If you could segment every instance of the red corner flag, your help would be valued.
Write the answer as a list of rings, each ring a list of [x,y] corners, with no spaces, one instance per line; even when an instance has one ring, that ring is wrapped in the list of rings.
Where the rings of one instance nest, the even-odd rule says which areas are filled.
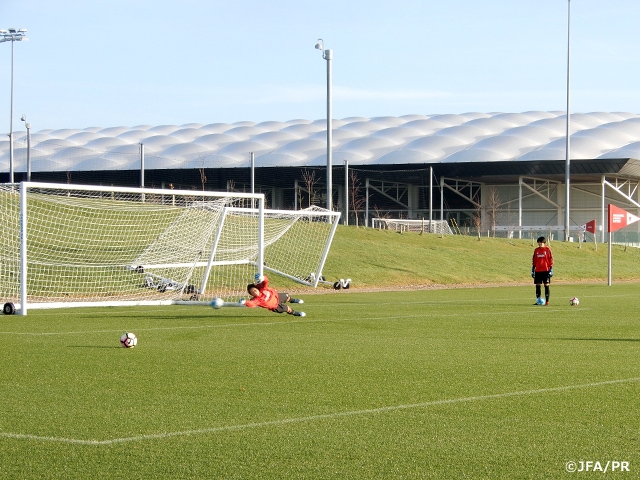
[[[596,233],[596,220],[594,220],[587,222],[585,225],[585,229],[586,231],[591,233],[594,234]]]
[[[639,220],[640,220],[640,217],[630,213],[614,205],[610,204],[608,206],[608,231],[613,232],[623,228]]]

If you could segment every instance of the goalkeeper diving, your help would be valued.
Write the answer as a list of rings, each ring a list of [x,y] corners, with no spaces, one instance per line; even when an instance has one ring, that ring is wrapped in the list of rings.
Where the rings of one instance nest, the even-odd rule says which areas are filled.
[[[266,275],[255,274],[256,283],[248,284],[247,291],[251,298],[245,302],[245,306],[251,308],[259,307],[264,308],[276,313],[285,313],[296,316],[302,317],[306,316],[305,312],[295,311],[285,303],[295,303],[300,304],[304,303],[302,299],[297,299],[291,298],[287,292],[280,293],[268,286],[270,281]]]

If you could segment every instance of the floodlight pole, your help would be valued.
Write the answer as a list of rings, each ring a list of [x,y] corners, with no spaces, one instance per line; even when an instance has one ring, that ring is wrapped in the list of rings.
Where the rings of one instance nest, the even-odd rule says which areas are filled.
[[[323,39],[318,39],[318,42],[315,46],[315,48],[322,51],[323,59],[325,59],[327,63],[327,210],[332,211],[332,81],[331,70],[332,50],[324,50]]]
[[[0,43],[11,41],[11,87],[10,110],[9,154],[9,183],[14,183],[14,160],[13,137],[13,95],[14,73],[14,42],[16,41],[29,40],[26,36],[26,29],[20,29],[10,28],[7,30],[0,30]]]
[[[140,147],[140,188],[144,188],[145,184],[145,152],[144,143],[141,142],[139,143]],[[145,193],[141,193],[141,197],[143,204],[145,201]]]
[[[570,233],[570,0],[568,0],[568,11],[567,34],[567,98],[566,121],[566,151],[565,174],[565,218],[564,222],[565,232],[565,241],[569,241]]]
[[[144,189],[145,183],[145,152],[144,143],[140,142],[140,187]]]
[[[349,186],[349,181],[348,160],[346,159],[344,160],[345,178],[344,200],[345,208],[345,214],[343,222],[343,225],[348,225],[349,203],[349,195],[350,191]]]
[[[430,177],[429,182],[429,228],[428,232],[432,234],[433,214],[433,168],[431,165],[429,168],[429,173]]]
[[[254,194],[255,192],[255,161],[254,152],[250,152],[250,163],[251,189],[251,193]],[[255,208],[255,199],[252,198],[251,203],[252,208]]]
[[[255,161],[254,152],[250,152],[250,163],[251,189],[251,193],[254,194],[255,192]]]
[[[25,122],[25,126],[27,131],[27,181],[31,182],[31,160],[30,156],[31,146],[31,133],[30,135],[31,124],[27,120],[26,115],[23,114],[21,120]]]

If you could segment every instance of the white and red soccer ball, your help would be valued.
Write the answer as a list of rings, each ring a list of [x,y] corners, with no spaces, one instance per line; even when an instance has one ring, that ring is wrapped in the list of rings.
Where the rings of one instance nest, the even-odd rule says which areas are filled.
[[[136,346],[137,344],[137,338],[135,334],[130,332],[125,332],[120,338],[120,342],[123,347],[128,348],[132,348]]]

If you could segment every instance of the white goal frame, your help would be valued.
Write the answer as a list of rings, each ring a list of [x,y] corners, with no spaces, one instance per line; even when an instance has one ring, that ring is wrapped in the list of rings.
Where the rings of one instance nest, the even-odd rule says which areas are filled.
[[[372,228],[390,230],[404,232],[436,233],[440,234],[453,235],[453,232],[449,224],[446,220],[410,219],[376,218],[372,218]]]
[[[0,184],[0,220],[4,223],[0,241],[0,299],[11,304],[23,316],[32,308],[53,308],[134,305],[164,305],[189,303],[208,304],[217,293],[207,281],[212,271],[223,268],[245,268],[231,280],[226,276],[224,282],[235,282],[234,291],[224,290],[231,304],[237,305],[241,295],[245,293],[246,281],[252,279],[255,272],[269,271],[306,285],[317,287],[340,216],[339,212],[331,212],[316,208],[299,211],[266,210],[264,194],[215,192],[24,182],[20,184]],[[140,241],[124,253],[132,258],[117,265],[107,264],[107,268],[119,270],[113,279],[105,277],[105,283],[116,282],[122,277],[138,279],[140,284],[131,300],[126,294],[116,298],[90,293],[72,293],[67,302],[58,295],[48,302],[41,284],[35,289],[32,283],[48,281],[30,279],[31,270],[43,269],[39,258],[33,259],[33,240],[45,245],[49,237],[44,229],[38,233],[40,239],[31,238],[33,217],[42,222],[56,223],[55,215],[48,212],[50,198],[35,193],[45,191],[51,194],[53,203],[75,201],[76,197],[85,203],[95,205],[101,202],[100,210],[135,209],[135,214],[144,216],[149,208],[159,210],[158,216],[164,215],[165,206],[177,220],[165,227],[161,221],[154,231],[155,239],[142,250]],[[306,249],[311,251],[294,272],[288,272],[287,262],[275,261],[273,253],[265,265],[265,251],[293,249],[291,255],[303,257],[294,244],[301,238],[313,237],[316,226],[322,229],[323,246],[317,242]],[[229,246],[218,246],[219,239],[225,236],[224,223],[240,225],[242,216],[247,216],[240,239],[240,253],[230,260],[218,260],[216,255]],[[72,277],[75,259],[67,264],[64,250],[59,259],[47,260],[59,268],[66,268],[65,274]],[[87,239],[78,241],[79,250],[86,244],[90,246],[92,226],[85,216],[80,219],[88,231]],[[199,227],[201,223],[193,212],[203,215],[204,226],[194,234],[181,232],[181,225]],[[175,281],[161,272],[171,269],[180,269],[187,276]],[[30,213],[38,201],[46,205],[43,213]],[[121,229],[117,238],[127,244],[129,230]],[[174,257],[153,256],[169,250],[177,250]],[[270,230],[265,241],[265,215],[270,219]],[[101,224],[94,230],[117,229],[118,225],[108,226]],[[180,255],[181,249],[176,247],[190,242],[194,243],[185,246],[187,257]],[[83,265],[78,265],[78,276],[87,275]],[[56,235],[66,227],[62,219],[58,228]],[[102,289],[99,276],[91,281]],[[184,220],[180,220],[182,210],[189,210]],[[30,281],[32,290],[38,291],[36,299],[29,291]],[[145,287],[159,290],[144,294]],[[205,266],[206,270],[203,278],[198,277]],[[299,237],[293,238],[289,231],[294,231]],[[170,237],[176,232],[180,232],[177,239]],[[71,237],[69,248],[75,248]]]

